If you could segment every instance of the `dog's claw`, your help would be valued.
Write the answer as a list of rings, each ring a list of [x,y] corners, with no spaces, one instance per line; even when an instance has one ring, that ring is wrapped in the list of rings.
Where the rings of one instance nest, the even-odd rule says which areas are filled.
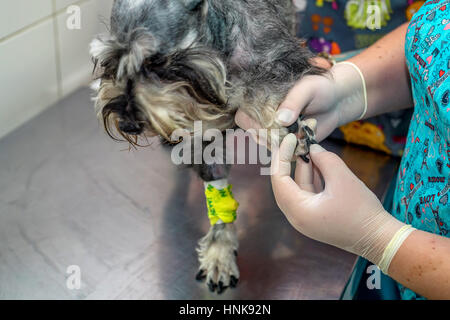
[[[311,128],[306,125],[303,128],[303,129],[307,135],[307,138],[308,136],[310,140],[311,138],[309,137],[313,137],[315,134]]]
[[[294,134],[298,133],[299,129],[299,125],[297,121],[296,122],[288,127],[287,128],[289,133],[293,133]]]
[[[222,281],[220,281],[218,285],[217,293],[220,294],[221,294],[228,288],[226,285],[225,287]]]
[[[214,292],[217,287],[217,283],[216,285],[212,280],[208,283],[209,290],[212,292]]]
[[[300,156],[303,161],[307,163],[311,162],[310,161],[310,159],[305,155],[301,155],[303,156]]]
[[[217,294],[221,294],[225,292],[228,288],[236,288],[239,281],[239,279],[234,276],[231,276],[229,281],[229,285],[228,286],[223,283],[223,281],[218,281],[220,282],[216,283],[212,280],[211,280],[207,283],[208,289],[209,287],[210,292],[216,292]],[[196,281],[203,281],[206,277],[205,270],[201,270],[197,273],[196,277]]]
[[[237,285],[239,281],[239,279],[233,276],[231,276],[230,281],[230,287],[235,288],[236,288]]]
[[[205,272],[204,274],[204,270],[200,270],[197,274],[195,278],[196,278],[197,281],[201,281],[205,279],[206,277]]]

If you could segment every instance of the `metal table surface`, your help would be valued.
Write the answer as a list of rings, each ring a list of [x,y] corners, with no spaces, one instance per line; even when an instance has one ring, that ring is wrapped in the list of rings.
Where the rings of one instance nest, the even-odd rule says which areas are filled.
[[[234,167],[231,176],[236,198],[240,203],[237,225],[240,242],[238,262],[241,272],[241,280],[238,287],[219,296],[209,292],[204,284],[196,282],[194,278],[198,267],[195,250],[197,240],[207,232],[208,227],[202,182],[189,170],[180,169],[171,163],[169,151],[156,143],[153,147],[134,152],[123,151],[125,145],[112,142],[103,134],[94,115],[89,89],[83,89],[70,96],[0,141],[0,299],[338,299],[348,278],[355,260],[354,255],[309,239],[296,232],[289,224],[277,207],[271,192],[269,177],[259,175],[258,165],[239,165]],[[341,155],[351,168],[378,196],[382,196],[398,165],[397,161],[385,155],[351,146],[325,142],[325,147]],[[69,290],[66,285],[67,268],[74,264],[81,268],[81,290]]]

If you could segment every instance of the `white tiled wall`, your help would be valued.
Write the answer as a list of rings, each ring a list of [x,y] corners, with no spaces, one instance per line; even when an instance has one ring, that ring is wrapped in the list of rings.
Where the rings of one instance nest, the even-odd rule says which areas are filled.
[[[108,21],[112,0],[0,0],[0,138],[6,135],[63,97],[89,82],[92,66],[88,52],[88,46],[94,35],[106,31],[102,22]],[[68,5],[78,5],[81,10],[81,30],[69,30],[66,26],[66,22],[70,15],[65,11]]]

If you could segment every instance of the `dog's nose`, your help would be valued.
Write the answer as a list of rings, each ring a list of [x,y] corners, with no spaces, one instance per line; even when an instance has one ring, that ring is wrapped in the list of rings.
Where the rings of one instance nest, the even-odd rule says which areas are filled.
[[[143,126],[135,122],[131,121],[120,121],[119,124],[119,129],[123,132],[127,134],[134,135],[140,135],[143,131]]]

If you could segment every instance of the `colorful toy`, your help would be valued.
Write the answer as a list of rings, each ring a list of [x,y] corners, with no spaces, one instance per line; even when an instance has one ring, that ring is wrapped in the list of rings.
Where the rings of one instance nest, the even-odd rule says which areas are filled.
[[[321,7],[323,7],[324,3],[324,1],[330,2],[332,3],[332,7],[334,10],[338,10],[338,5],[336,1],[337,0],[317,0],[316,2],[316,6]]]
[[[407,20],[411,22],[412,18],[417,11],[419,11],[419,10],[425,2],[426,1],[420,1],[408,0],[408,6],[405,12]]]
[[[316,53],[324,53],[332,55],[336,55],[341,53],[341,50],[339,46],[336,42],[325,40],[327,39],[321,38],[313,38],[309,39],[308,44],[311,50]]]

